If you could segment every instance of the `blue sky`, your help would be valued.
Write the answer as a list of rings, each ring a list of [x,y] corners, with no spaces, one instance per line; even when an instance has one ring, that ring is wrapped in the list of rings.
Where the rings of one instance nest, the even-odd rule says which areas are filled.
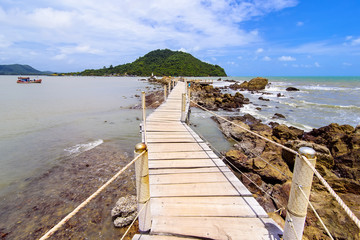
[[[299,76],[360,75],[360,0],[318,0],[314,1],[288,0],[249,0],[245,1],[223,0],[104,0],[100,1],[90,0],[54,0],[50,1],[38,0],[1,0],[0,5],[0,64],[29,64],[37,69],[59,72],[81,71],[88,68],[99,68],[131,62],[150,51],[157,49],[168,49],[185,51],[204,61],[222,66],[230,76]]]

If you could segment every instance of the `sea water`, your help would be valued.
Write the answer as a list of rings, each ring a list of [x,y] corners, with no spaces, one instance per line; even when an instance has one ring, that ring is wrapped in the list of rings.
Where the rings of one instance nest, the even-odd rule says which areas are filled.
[[[10,185],[14,187],[26,178],[39,174],[59,162],[62,158],[89,150],[101,144],[105,141],[117,141],[119,148],[130,152],[139,139],[139,122],[135,120],[142,117],[139,110],[129,108],[139,103],[139,98],[134,95],[141,95],[141,91],[148,91],[150,85],[136,78],[116,77],[54,77],[44,76],[41,84],[16,84],[17,76],[0,76],[0,164],[1,168],[0,175],[0,197],[3,190],[7,189]]]
[[[306,131],[310,131],[314,128],[322,127],[333,123],[344,124],[348,124],[354,127],[360,124],[360,77],[267,77],[270,84],[262,91],[256,92],[240,91],[245,97],[249,98],[251,104],[245,104],[243,108],[238,112],[231,113],[223,112],[223,115],[243,115],[248,113],[261,120],[265,123],[273,121],[288,125],[297,127]],[[214,86],[220,87],[227,86],[234,83],[223,80],[234,80],[240,82],[252,80],[252,77],[227,77],[217,81],[218,78],[214,78]],[[285,119],[273,119],[275,113],[279,113],[285,116]],[[295,87],[300,91],[285,91],[289,87]],[[233,94],[236,92],[228,88],[227,91]],[[260,97],[270,101],[259,100]]]
[[[141,116],[141,110],[131,108],[141,102],[138,96],[142,90],[148,92],[157,87],[136,78],[120,77],[55,77],[43,76],[43,84],[16,84],[17,76],[0,76],[0,198],[16,192],[27,179],[40,175],[55,166],[64,163],[69,157],[79,155],[92,149],[96,149],[107,143],[111,143],[120,151],[127,152],[131,155],[135,144],[140,141],[139,128]],[[269,77],[270,84],[263,92],[255,93],[241,90],[242,94],[249,98],[251,103],[246,105],[238,111],[232,112],[218,111],[222,115],[241,115],[249,113],[267,123],[273,121],[295,126],[308,131],[332,123],[349,124],[355,127],[360,123],[360,77]],[[210,114],[193,107],[191,115],[191,126],[219,150],[224,151],[232,146],[225,140],[217,126],[210,118]],[[253,77],[228,77],[221,80],[214,78],[214,86],[226,86],[233,84],[224,80],[248,81]],[[285,115],[286,119],[272,119],[275,112]],[[296,92],[287,92],[286,87],[294,87],[300,90]],[[19,213],[14,219],[21,219],[23,213]],[[260,96],[271,101],[258,100]],[[234,95],[234,91],[228,89],[227,91]],[[35,192],[38,186],[32,186]],[[102,156],[96,156],[100,161]],[[281,97],[276,96],[280,93]]]

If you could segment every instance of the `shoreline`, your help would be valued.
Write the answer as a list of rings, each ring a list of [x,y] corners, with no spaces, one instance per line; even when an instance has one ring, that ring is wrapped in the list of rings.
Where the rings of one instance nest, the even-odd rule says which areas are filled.
[[[285,118],[280,114],[274,114],[274,122],[265,123],[249,114],[239,113],[239,109],[250,102],[237,91],[238,99],[226,93],[227,88],[222,92],[210,86],[201,87],[193,86],[195,102],[214,111],[221,109],[225,112],[235,114],[226,118],[274,141],[296,150],[302,146],[310,146],[316,150],[318,159],[316,167],[343,199],[352,209],[359,218],[360,216],[360,208],[357,204],[360,200],[360,173],[356,156],[360,156],[360,124],[354,127],[347,125],[330,124],[326,126],[306,131],[290,126],[276,122],[277,118]],[[241,170],[243,174],[236,173],[238,177],[253,194],[269,215],[282,226],[284,223],[285,211],[277,212],[287,205],[291,182],[293,162],[293,157],[281,150],[255,137],[238,127],[234,127],[222,120],[212,117],[219,126],[223,134],[228,140],[237,141],[224,155],[233,164]],[[343,211],[325,190],[318,180],[314,179],[311,196],[312,201],[321,216],[325,217],[324,221],[329,226],[333,236],[339,239],[359,236],[359,231],[356,226],[347,216],[343,216],[340,223],[336,223],[339,215],[345,215]],[[310,239],[328,238],[312,212],[309,210],[304,234]],[[279,203],[275,202],[256,187],[253,182],[262,187],[268,194],[279,199]],[[262,157],[282,171],[287,177],[274,170],[269,164],[261,160]],[[228,99],[225,103],[217,98]],[[243,100],[240,104],[236,104],[239,100]],[[238,172],[232,166],[233,171]],[[342,228],[346,225],[346,231]]]
[[[39,176],[27,180],[26,184],[13,195],[5,198],[0,205],[0,209],[3,219],[0,224],[0,233],[1,239],[38,239],[96,190],[120,169],[128,163],[130,157],[125,153],[119,151],[116,143],[106,142],[96,147],[75,156],[64,159],[58,164]],[[121,237],[127,228],[114,228],[110,213],[118,198],[128,195],[136,195],[135,187],[134,172],[132,167],[121,176],[98,196],[90,202],[88,206],[75,215],[65,226],[53,235],[52,239],[83,239],[91,236],[95,238],[112,239]],[[137,229],[136,223],[127,238],[136,233]]]

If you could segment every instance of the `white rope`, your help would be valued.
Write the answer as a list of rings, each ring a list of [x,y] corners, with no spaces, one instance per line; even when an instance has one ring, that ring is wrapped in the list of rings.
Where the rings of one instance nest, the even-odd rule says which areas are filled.
[[[326,181],[315,168],[304,156],[301,156],[301,157],[305,162],[312,170],[317,177],[318,177],[320,181],[325,187],[329,192],[336,200],[344,210],[347,214],[354,222],[360,230],[360,221],[355,215],[343,201],[335,192],[331,187]]]
[[[137,160],[147,151],[144,151],[140,154],[130,162],[103,185],[95,192],[90,196],[76,208],[51,229],[38,240],[43,240],[47,239],[52,235],[61,227],[68,221],[78,212],[84,207],[94,198],[102,191],[111,183],[121,174],[126,170]]]
[[[239,127],[244,130],[266,141],[274,144],[290,152],[295,154],[296,155],[300,155],[296,151],[274,141],[267,138],[252,131],[248,129],[247,129],[240,125],[232,122],[229,120],[213,112],[201,106],[195,102],[191,100],[191,102],[192,102],[200,108],[210,113],[219,118],[236,126]]]
[[[272,164],[261,157],[259,153],[259,155],[257,155],[252,152],[249,153],[255,157],[257,157],[264,162],[277,171],[289,180],[291,179],[291,177],[287,175],[279,169],[273,165]],[[234,137],[230,136],[229,137],[238,144],[240,145],[241,143],[237,141]],[[222,131],[218,126],[217,128],[221,131]]]
[[[284,149],[301,157],[312,170],[317,177],[318,177],[320,181],[325,187],[329,192],[336,200],[344,210],[347,214],[354,222],[360,230],[360,221],[355,215],[349,208],[335,192],[326,181],[318,172],[306,158],[298,153],[294,150],[284,146],[271,140],[243,127],[240,125],[236,124],[225,118],[203,107],[196,103],[197,102],[191,101],[200,108],[227,122],[228,122],[244,130],[257,136],[266,141],[274,144]]]
[[[328,235],[332,240],[334,240],[330,232],[319,215],[314,207],[307,197],[303,190],[301,186],[298,186],[300,191],[304,197],[306,201],[307,201],[312,210],[318,219]]]
[[[120,240],[123,240],[126,236],[133,225],[138,218],[140,214],[143,210],[147,204],[144,204],[143,206],[134,219],[125,232]],[[146,202],[147,203],[149,200]]]
[[[259,186],[251,179],[244,173],[231,162],[225,157],[227,156],[223,156],[220,151],[219,151],[215,148],[212,145],[211,147],[212,149],[220,155],[222,156],[222,159],[220,160],[224,160],[236,170],[241,174],[244,176],[252,183],[261,191],[271,199],[278,204],[281,208],[277,209],[279,210],[274,211],[274,213],[278,212],[280,209],[280,216],[283,209],[286,209],[286,207],[284,206],[276,199]],[[297,239],[298,240],[299,240],[297,236],[296,231],[293,224],[293,221],[290,215],[288,216],[289,220],[289,223]],[[197,132],[198,135],[203,139],[205,139],[201,134]],[[240,163],[239,163],[239,164],[243,165]]]

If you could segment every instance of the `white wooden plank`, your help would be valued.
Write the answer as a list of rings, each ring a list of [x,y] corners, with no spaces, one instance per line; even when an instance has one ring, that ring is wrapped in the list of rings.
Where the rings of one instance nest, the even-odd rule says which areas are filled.
[[[149,148],[149,155],[148,153],[149,160],[154,159],[185,159],[190,158],[194,159],[199,158],[208,158],[208,156],[205,152],[201,151],[195,151],[171,152],[152,152]]]
[[[235,196],[239,194],[231,184],[227,182],[222,182],[218,183],[201,183],[179,184],[174,184],[154,185],[150,185],[150,191],[152,197],[165,197],[188,196]]]
[[[209,182],[224,182],[228,181],[224,174],[220,172],[214,172],[212,173],[181,173],[177,174],[157,175],[151,175],[150,178],[150,184],[166,184],[185,183],[197,183],[204,182],[202,183]]]
[[[159,153],[166,152],[181,152],[196,151],[200,151],[203,149],[196,143],[184,143],[180,144],[172,143],[163,143],[159,144],[153,143],[149,143],[148,146],[149,151],[153,152],[161,152]]]
[[[149,169],[158,168],[181,168],[200,167],[211,167],[215,166],[214,162],[209,159],[185,159],[183,160],[157,160],[149,161]]]
[[[224,197],[183,197],[169,198],[165,197],[159,198],[151,198],[151,211],[154,216],[176,216],[199,217],[247,217],[252,218],[257,217],[256,213],[252,210],[244,199],[240,197]]]
[[[209,239],[217,239],[221,240],[236,239],[250,239],[254,240],[275,239],[279,239],[282,234],[281,230],[275,222],[268,218],[261,219],[257,218],[244,218],[222,217],[165,217],[159,216],[153,219],[151,233],[154,234],[158,233],[167,234],[176,234],[186,236],[190,236]]]
[[[209,172],[207,173],[214,172],[218,172],[220,168],[216,167],[195,167],[193,168],[188,168],[180,169],[182,168],[158,169],[149,169],[149,174],[151,175],[168,174],[187,173],[200,173]],[[221,171],[223,172],[230,171],[228,168],[225,168]]]

